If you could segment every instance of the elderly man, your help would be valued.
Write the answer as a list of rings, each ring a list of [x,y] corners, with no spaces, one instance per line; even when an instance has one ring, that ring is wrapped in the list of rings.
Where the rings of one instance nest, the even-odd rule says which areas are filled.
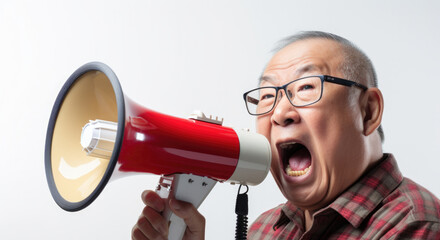
[[[303,32],[286,39],[270,61],[261,77],[259,87],[244,94],[248,111],[257,118],[257,130],[269,140],[273,154],[271,172],[280,190],[286,198],[287,202],[260,215],[250,228],[248,235],[249,239],[433,239],[440,239],[440,201],[427,190],[401,175],[393,155],[382,152],[383,133],[380,125],[384,107],[382,94],[378,88],[375,71],[368,57],[346,39],[325,32]],[[146,206],[133,231],[133,239],[153,239],[167,236],[167,224],[160,214],[166,204],[153,191],[145,191],[142,196]],[[171,200],[170,205],[176,214],[184,219],[188,226],[185,235],[185,239],[204,239],[204,219],[191,204]]]

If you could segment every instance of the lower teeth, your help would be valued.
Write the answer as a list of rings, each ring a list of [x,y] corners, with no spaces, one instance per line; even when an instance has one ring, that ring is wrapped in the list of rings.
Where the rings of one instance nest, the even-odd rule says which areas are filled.
[[[290,168],[290,166],[287,166],[286,171],[286,173],[290,176],[295,176],[295,177],[304,175],[305,174],[309,171],[311,166],[307,167],[306,169],[302,170],[295,171]]]

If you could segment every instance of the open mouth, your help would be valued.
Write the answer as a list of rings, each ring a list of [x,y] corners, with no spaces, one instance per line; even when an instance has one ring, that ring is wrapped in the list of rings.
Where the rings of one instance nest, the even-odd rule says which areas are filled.
[[[297,177],[302,176],[309,172],[311,165],[311,156],[310,152],[307,147],[302,144],[294,142],[290,142],[288,143],[284,143],[280,144],[280,148],[281,156],[283,162],[283,166],[287,175],[290,176]]]

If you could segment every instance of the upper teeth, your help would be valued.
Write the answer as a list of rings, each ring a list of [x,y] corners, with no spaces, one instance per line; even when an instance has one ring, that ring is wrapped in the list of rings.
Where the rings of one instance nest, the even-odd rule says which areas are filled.
[[[284,149],[293,147],[294,144],[296,144],[296,142],[284,142],[286,143],[282,143],[281,142],[280,147]]]

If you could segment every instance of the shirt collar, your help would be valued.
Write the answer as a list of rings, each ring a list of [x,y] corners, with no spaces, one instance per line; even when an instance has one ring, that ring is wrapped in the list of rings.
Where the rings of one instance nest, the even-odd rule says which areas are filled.
[[[392,154],[384,154],[384,156],[375,167],[374,167],[365,174],[353,185],[332,203],[329,207],[333,209],[348,221],[353,227],[357,228],[370,213],[402,182],[403,177]]]
[[[349,222],[353,227],[357,228],[370,213],[402,182],[403,178],[393,154],[384,154],[384,155],[377,165],[367,172],[346,191],[327,207],[315,213],[317,215],[324,212],[328,212],[329,209],[333,209]],[[303,227],[304,225],[304,212],[289,202],[287,202],[282,208],[281,214],[278,220],[273,227],[274,230],[292,221]]]
[[[301,229],[304,225],[304,212],[300,209],[289,202],[287,202],[287,203],[283,205],[281,211],[279,219],[277,221],[273,226],[273,230],[275,230],[275,231],[280,227],[287,224],[291,221],[297,223],[300,227]]]

